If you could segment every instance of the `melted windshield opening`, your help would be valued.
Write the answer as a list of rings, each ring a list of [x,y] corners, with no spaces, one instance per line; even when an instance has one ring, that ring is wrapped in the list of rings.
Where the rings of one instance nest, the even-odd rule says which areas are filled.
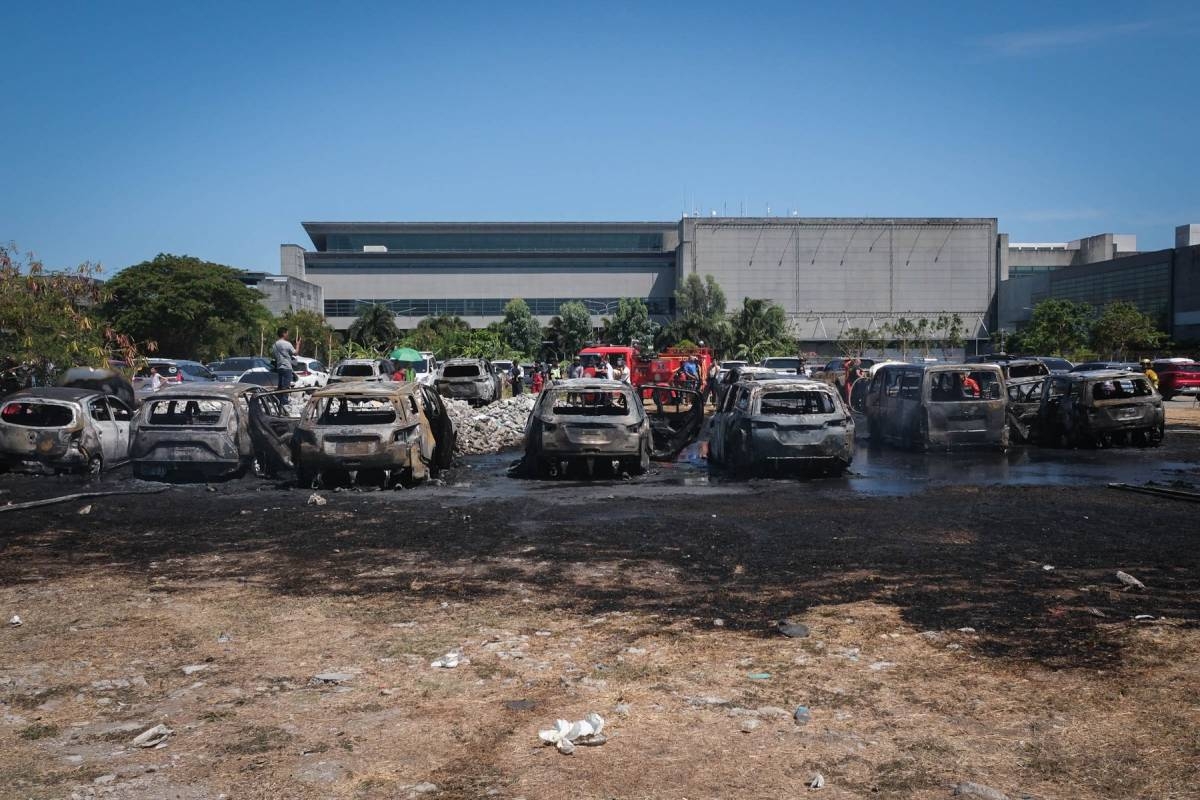
[[[197,426],[212,427],[221,425],[225,410],[231,406],[230,402],[222,400],[204,399],[173,399],[150,401],[146,416],[147,423],[152,426],[193,427]]]
[[[389,401],[377,399],[348,397],[333,397],[331,398],[321,398],[317,405],[317,425],[377,425],[394,423],[397,417],[395,409]]]
[[[766,415],[828,414],[836,411],[832,395],[826,392],[806,390],[788,391],[763,393],[760,403],[760,413]]]
[[[46,403],[32,402],[10,402],[4,406],[0,416],[6,423],[28,427],[63,427],[72,423],[74,416],[70,407]]]
[[[548,410],[555,415],[574,416],[624,416],[630,412],[630,397],[628,393],[617,390],[568,391],[564,389],[553,390],[549,399]]]
[[[480,368],[476,365],[466,364],[468,365],[449,365],[443,368],[443,377],[448,378],[476,378],[480,376]]]

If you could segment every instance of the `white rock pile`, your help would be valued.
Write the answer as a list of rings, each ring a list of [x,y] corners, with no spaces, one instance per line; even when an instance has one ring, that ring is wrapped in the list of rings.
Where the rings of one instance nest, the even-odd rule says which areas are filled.
[[[536,396],[527,393],[476,408],[464,401],[445,398],[444,402],[457,430],[456,454],[465,455],[498,452],[505,449],[518,447],[522,444],[525,425],[536,400]]]

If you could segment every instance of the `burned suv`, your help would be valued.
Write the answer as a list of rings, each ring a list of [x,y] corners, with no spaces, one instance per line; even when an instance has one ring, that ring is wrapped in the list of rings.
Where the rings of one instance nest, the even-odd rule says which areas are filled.
[[[457,358],[446,361],[439,372],[435,382],[437,392],[444,397],[464,400],[474,405],[485,405],[501,398],[501,378],[486,359]]]
[[[1139,445],[1158,445],[1164,436],[1164,414],[1161,396],[1153,389],[1148,378],[1142,373],[1122,370],[1100,370],[1096,371],[1051,375],[1044,379],[1036,423],[1037,441],[1044,445],[1092,446],[1131,443]]]
[[[422,480],[451,465],[456,431],[440,398],[431,388],[415,382],[332,383],[320,390],[296,389],[262,393],[253,398],[250,408],[251,430],[267,472],[294,469],[298,485],[306,487],[331,472],[349,473],[357,481],[363,472],[378,473],[385,485]]]
[[[185,477],[216,478],[242,474],[254,464],[255,453],[247,425],[247,397],[260,389],[249,384],[183,383],[149,394],[134,419],[129,451],[135,477],[151,479]]]
[[[557,381],[542,392],[528,419],[525,431],[526,467],[536,475],[555,476],[565,464],[583,463],[590,472],[597,464],[619,461],[622,468],[631,474],[641,474],[649,467],[653,446],[651,425],[640,396],[630,385],[617,381],[582,378]]]
[[[710,430],[708,458],[710,463],[748,472],[760,472],[768,468],[791,467],[840,474],[850,465],[854,454],[854,423],[838,392],[828,383],[801,378],[788,378],[741,381],[729,389],[722,404],[713,415]]]

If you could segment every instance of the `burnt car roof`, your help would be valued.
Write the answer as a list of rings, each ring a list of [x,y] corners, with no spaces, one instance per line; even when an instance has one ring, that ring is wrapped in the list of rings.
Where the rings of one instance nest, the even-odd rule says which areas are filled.
[[[461,357],[448,359],[442,363],[445,364],[459,364],[468,363],[473,364],[482,362],[487,360],[482,358],[476,358]]]
[[[204,398],[233,400],[244,394],[261,390],[261,386],[245,383],[215,383],[185,384],[165,388],[143,395],[143,402],[161,399]]]
[[[816,390],[836,394],[837,390],[827,383],[810,379],[785,377],[756,380],[748,380],[744,382],[765,389],[788,389],[793,388],[807,390]]]
[[[1146,378],[1145,374],[1141,372],[1132,370],[1104,369],[1061,374],[1053,377],[1066,378],[1074,380],[1108,380],[1116,378]]]
[[[417,382],[389,381],[378,382],[360,381],[350,382],[332,383],[314,392],[311,397],[327,397],[351,394],[379,397],[383,398],[399,395],[408,395],[418,392],[423,385]]]
[[[573,390],[586,389],[608,390],[625,388],[634,391],[632,386],[622,381],[604,379],[588,378],[576,378],[559,380],[553,383],[552,388],[568,387]]]
[[[95,396],[106,396],[105,392],[97,390],[68,387],[34,387],[21,390],[4,397],[4,401],[23,399],[49,399],[76,402]]]

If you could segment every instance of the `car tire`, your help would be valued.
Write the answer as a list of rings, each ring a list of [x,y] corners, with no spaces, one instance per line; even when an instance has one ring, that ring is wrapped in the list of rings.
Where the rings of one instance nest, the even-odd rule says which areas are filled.
[[[85,474],[92,477],[99,477],[103,474],[104,466],[103,459],[100,454],[92,454],[89,458],[85,468]]]
[[[639,456],[636,458],[625,459],[622,467],[631,475],[643,475],[648,470],[650,463],[650,456],[649,451],[644,442],[639,449]]]
[[[304,489],[312,489],[315,478],[314,474],[307,470],[300,468],[296,468],[296,482],[297,488]]]

